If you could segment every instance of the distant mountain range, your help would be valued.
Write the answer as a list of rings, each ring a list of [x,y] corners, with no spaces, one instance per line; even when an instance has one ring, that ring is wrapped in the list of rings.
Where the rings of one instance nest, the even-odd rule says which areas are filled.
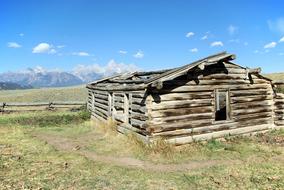
[[[0,90],[8,90],[23,89],[29,89],[34,87],[28,85],[28,86],[16,84],[17,83],[5,82],[0,82]]]
[[[92,65],[79,65],[69,72],[54,70],[47,70],[39,66],[33,68],[29,68],[25,70],[14,72],[8,72],[0,73],[0,81],[2,85],[0,89],[8,89],[8,86],[12,86],[9,89],[38,88],[43,87],[63,87],[84,84],[112,75],[114,75],[119,73],[132,72],[140,69],[133,64],[116,63],[114,60],[110,60],[105,66],[101,66],[96,64]]]

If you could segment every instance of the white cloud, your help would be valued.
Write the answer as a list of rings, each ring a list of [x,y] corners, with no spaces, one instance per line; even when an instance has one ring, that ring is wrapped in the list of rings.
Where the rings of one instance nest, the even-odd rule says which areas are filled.
[[[284,34],[284,18],[279,18],[275,20],[272,20],[274,21],[268,20],[268,23],[267,21],[269,28],[271,31],[279,33]]]
[[[110,76],[116,74],[120,74],[129,72],[133,72],[141,70],[141,69],[134,64],[117,63],[116,61],[112,59],[107,64],[102,66],[103,65],[96,64],[86,65],[82,64],[78,65],[73,69],[72,73],[80,78],[85,81],[90,81],[94,79],[94,75],[98,75],[101,77],[105,77]]]
[[[201,40],[205,40],[208,39],[208,35],[204,35],[201,39]]]
[[[90,54],[86,52],[73,52],[72,55],[79,56],[90,56]]]
[[[24,33],[20,33],[19,36],[23,37],[24,35]]]
[[[278,44],[276,42],[272,42],[267,44],[264,46],[265,49],[269,48],[273,48]]]
[[[117,53],[123,54],[127,54],[127,51],[123,50],[119,50],[119,52]]]
[[[138,52],[133,55],[133,57],[138,58],[143,58],[144,56],[144,55],[143,51],[139,50]]]
[[[198,49],[196,48],[194,48],[189,50],[193,53],[199,52],[198,51]]]
[[[227,28],[227,29],[230,35],[231,35],[235,34],[238,30],[238,27],[231,25]]]
[[[244,46],[248,46],[248,42],[244,42]]]
[[[279,40],[279,44],[280,43],[284,42],[284,36]]]
[[[257,54],[260,52],[257,50],[255,50],[254,53]]]
[[[18,48],[23,47],[21,45],[15,42],[8,42],[7,45],[9,48]]]
[[[224,44],[220,41],[216,41],[211,43],[211,47],[219,46],[223,46]]]
[[[53,46],[47,43],[41,43],[39,44],[33,48],[32,54],[33,53],[44,53],[53,54],[57,52],[55,51],[57,50],[53,49]]]
[[[186,35],[187,39],[188,38],[194,35],[194,33],[192,32],[188,32]]]
[[[281,56],[283,56],[284,54],[284,53],[283,54],[282,52],[278,54]]]

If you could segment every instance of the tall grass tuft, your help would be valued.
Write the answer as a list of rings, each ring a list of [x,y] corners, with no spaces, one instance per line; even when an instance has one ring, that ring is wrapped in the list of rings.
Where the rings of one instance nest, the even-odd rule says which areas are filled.
[[[173,156],[175,151],[175,146],[169,143],[164,139],[162,138],[158,138],[154,140],[151,142],[145,142],[142,140],[136,135],[132,133],[130,134],[128,134],[129,144],[133,147],[131,148],[143,155],[147,155],[152,154],[161,155],[169,158]]]

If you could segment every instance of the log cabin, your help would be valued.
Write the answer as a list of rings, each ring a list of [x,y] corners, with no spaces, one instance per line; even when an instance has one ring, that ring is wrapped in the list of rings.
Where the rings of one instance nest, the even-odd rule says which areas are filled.
[[[270,79],[265,77],[260,74],[261,68],[252,69],[232,63],[236,56],[226,52],[222,52],[174,69],[156,71],[127,73],[106,78],[93,82],[87,85],[88,93],[88,108],[92,115],[92,119],[106,121],[111,118],[117,125],[117,130],[122,133],[133,133],[146,142],[151,142],[156,139],[161,138],[166,140],[167,142],[179,145],[197,141],[236,135],[249,134],[276,128],[284,127],[284,95],[275,92],[276,84]]]

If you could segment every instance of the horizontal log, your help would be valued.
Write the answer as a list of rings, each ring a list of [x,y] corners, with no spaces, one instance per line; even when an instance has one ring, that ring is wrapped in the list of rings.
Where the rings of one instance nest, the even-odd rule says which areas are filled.
[[[94,102],[95,108],[96,109],[98,107],[103,109],[107,111],[108,110],[108,106],[100,103],[98,102]]]
[[[130,125],[131,124],[126,124],[124,123],[119,126],[122,127],[131,131],[134,132],[147,136],[145,135],[149,135],[149,132],[145,130],[138,128],[135,127]]]
[[[148,126],[147,121],[144,121],[133,118],[131,118],[131,124],[134,126],[138,126],[139,128],[143,128],[144,129]]]
[[[237,103],[249,102],[256,101],[273,100],[273,96],[271,95],[260,95],[262,96],[257,95],[259,96],[254,96],[238,97],[231,97],[231,100],[230,101],[232,104]]]
[[[222,131],[212,132],[212,133],[196,135],[192,136],[178,137],[167,139],[167,142],[172,143],[178,145],[194,142],[194,141],[209,140],[213,138],[218,138],[226,136],[233,136],[237,135],[250,133],[252,132],[265,130],[270,128],[274,128],[272,124],[263,124],[265,125],[260,125],[251,127],[247,127],[232,129]]]
[[[280,126],[284,126],[284,120],[277,120],[273,123],[275,123],[275,125]]]
[[[211,112],[209,113],[201,113],[185,115],[176,116],[172,116],[157,118],[152,118],[149,122],[150,125],[154,125],[166,123],[173,123],[191,121],[206,119],[212,119],[213,117],[213,113]]]
[[[105,115],[106,116],[108,116],[108,111],[105,110],[99,107],[95,107],[94,110],[95,113],[99,112]]]
[[[265,89],[260,89],[262,90],[250,90],[244,91],[234,90],[230,90],[230,96],[232,97],[247,96],[262,95],[273,95],[273,91],[271,89],[270,91]]]
[[[149,137],[144,135],[142,135],[138,133],[133,131],[121,126],[117,126],[117,131],[121,132],[119,133],[128,134],[132,134],[139,138],[142,142],[147,143],[145,144],[149,143]]]
[[[233,120],[234,119],[237,121],[250,120],[258,118],[272,118],[273,114],[272,110],[270,111],[265,111],[257,113],[253,112],[252,113],[248,113],[240,115],[237,115],[233,116]]]
[[[232,110],[245,109],[255,108],[262,107],[260,108],[264,107],[268,107],[271,106],[272,108],[273,104],[273,100],[266,100],[262,101],[257,101],[251,102],[247,103],[249,102],[245,102],[234,104],[229,105],[231,106]]]
[[[205,113],[212,112],[214,111],[214,107],[210,105],[210,106],[193,107],[180,109],[171,109],[157,110],[153,110],[149,112],[149,116],[153,118],[158,117],[164,117],[173,116],[184,115],[198,113]]]
[[[107,91],[103,91],[93,90],[92,92],[96,93],[94,94],[104,95],[108,95],[108,92]]]
[[[203,120],[192,121],[178,122],[174,123],[170,123],[155,125],[148,125],[150,126],[146,129],[149,130],[152,132],[156,132],[167,131],[176,129],[191,128],[199,127],[204,126],[210,126],[214,120],[215,119],[201,119]]]
[[[113,91],[132,91],[143,90],[147,87],[144,85],[101,85],[98,84],[94,86],[89,86],[89,88],[100,90]]]
[[[135,104],[145,104],[145,99],[142,98],[138,98],[132,97],[132,103]]]
[[[108,96],[106,95],[96,94],[94,95],[95,99],[99,99],[108,100]]]
[[[151,94],[150,96],[152,97],[152,101],[157,102],[165,101],[182,100],[199,99],[207,99],[212,97],[213,95],[213,91],[211,92],[205,92],[195,93],[197,92],[191,93],[190,92],[184,93],[177,93],[159,94]]]
[[[98,102],[105,105],[108,105],[108,101],[103,99],[97,99],[99,98],[95,99],[95,102]]]
[[[106,114],[99,112],[101,111],[95,110],[96,111],[92,113],[95,117],[96,115],[100,117],[105,119],[106,120],[107,119],[107,115],[104,115]]]
[[[206,80],[202,79],[195,79],[193,80],[179,80],[167,81],[163,83],[163,87],[166,88],[170,88],[176,86],[193,86],[193,87],[198,85],[198,86],[217,85],[234,85],[251,84],[270,84],[270,82],[262,79],[253,79],[253,81],[247,80],[241,79],[243,80],[237,79],[224,80],[218,79],[210,79]]]
[[[245,115],[251,113],[258,113],[267,112],[271,112],[272,114],[273,110],[273,107],[271,106],[269,107],[263,107],[257,108],[243,109],[233,110],[232,113],[233,116]]]
[[[208,106],[213,105],[213,100],[211,99],[203,99],[199,100],[192,100],[174,101],[170,101],[158,103],[153,102],[151,105],[147,105],[153,110],[161,110],[165,109],[180,108],[198,107],[204,106]]]
[[[244,85],[212,85],[206,86],[202,85],[198,86],[181,86],[177,87],[169,88],[162,89],[158,91],[157,90],[153,90],[153,92],[165,93],[174,92],[189,92],[187,91],[194,92],[198,92],[202,91],[202,92],[206,91],[209,92],[215,90],[213,89],[221,88],[225,89],[227,88],[231,90],[245,90],[260,89],[264,89],[271,90],[272,88],[272,86],[268,84],[248,84]]]
[[[131,110],[136,111],[141,113],[145,113],[147,110],[146,106],[141,106],[133,104],[131,106]]]
[[[228,122],[230,123],[213,124],[209,126],[204,126],[195,128],[179,129],[170,131],[166,131],[155,133],[153,133],[153,136],[157,136],[170,137],[175,136],[190,135],[200,133],[205,133],[222,130],[232,128],[236,128],[238,123],[239,122]]]
[[[130,113],[130,117],[136,119],[140,120],[145,121],[150,118],[144,114],[131,111]]]

